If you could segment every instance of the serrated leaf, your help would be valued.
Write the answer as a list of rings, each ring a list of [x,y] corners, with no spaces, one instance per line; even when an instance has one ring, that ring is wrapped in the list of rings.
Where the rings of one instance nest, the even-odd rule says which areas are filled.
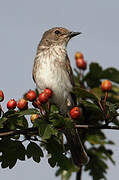
[[[19,128],[23,128],[21,129],[25,128],[28,128],[28,124],[27,119],[23,116],[19,117],[16,119],[16,126]]]
[[[58,155],[57,161],[58,167],[59,165],[62,169],[66,170],[70,170],[68,169],[72,168],[72,163],[71,159],[67,158],[66,156],[62,154],[63,155]]]
[[[12,169],[15,165],[17,161],[17,159],[12,159],[9,164],[9,169]]]
[[[21,116],[35,114],[39,114],[39,111],[36,109],[33,108],[25,110],[21,111],[15,113],[19,115],[17,116]]]
[[[16,163],[18,158],[20,160],[25,160],[25,156],[26,152],[25,148],[22,143],[23,142],[17,141],[15,141],[8,139],[5,140],[1,140],[0,143],[0,152],[2,152],[1,161],[1,165],[4,169],[5,168],[9,166],[9,168],[15,167],[14,166]]]
[[[1,119],[0,117],[0,128],[3,128],[3,123],[7,121],[8,119],[6,117],[2,117]]]
[[[18,148],[17,157],[18,159],[23,161],[24,160],[25,160],[26,151],[24,145],[20,142],[18,140]]]
[[[69,180],[72,174],[72,172],[70,171],[63,170],[61,175],[62,179],[67,180]]]
[[[4,117],[10,118],[9,117],[15,116],[16,111],[14,110],[9,110],[4,113]]]
[[[30,158],[32,157],[35,162],[39,163],[40,162],[40,158],[44,156],[43,153],[42,149],[35,143],[34,142],[30,142],[27,147],[27,157]]]
[[[40,137],[42,137],[46,128],[48,124],[45,120],[43,120],[45,121],[41,120],[38,122],[39,128],[39,133]]]
[[[94,111],[100,111],[98,112],[102,113],[101,109],[95,104],[91,102],[82,100],[81,102],[86,108],[90,110],[90,109]]]
[[[54,105],[51,105],[50,110],[51,113],[58,113],[59,112],[58,108]]]
[[[119,83],[119,71],[117,69],[110,67],[112,68],[108,68],[104,70],[101,74],[101,80],[103,78],[104,79],[108,79],[114,82]]]
[[[16,117],[20,117],[25,115],[38,114],[39,114],[39,111],[36,109],[33,108],[25,110],[20,111],[20,110],[16,112],[17,111],[13,111],[11,110],[5,113],[4,116],[8,118]]]
[[[61,141],[58,141],[60,140],[56,138],[58,137],[53,136],[49,139],[47,139],[47,143],[45,145],[46,151],[47,149],[48,154],[60,154],[64,152],[64,148]]]
[[[106,180],[106,172],[108,168],[107,164],[105,163],[105,159],[101,159],[104,157],[99,153],[97,156],[97,152],[99,152],[98,149],[99,148],[91,148],[88,150],[88,154],[90,158],[89,162],[85,167],[85,171],[86,171],[88,170],[90,175],[92,176],[93,180],[97,180],[104,179]]]
[[[105,148],[107,147],[101,146],[100,145],[99,151],[100,151],[105,154],[107,158],[109,158],[110,161],[114,164],[115,164],[115,162],[112,157],[113,153],[112,150],[108,149]],[[114,143],[113,142],[113,144],[114,144]]]
[[[95,135],[91,135],[87,137],[88,142],[95,145],[98,144],[102,145],[106,144],[110,144],[110,142],[107,141],[100,136],[98,135],[93,136]],[[111,143],[111,144],[112,144],[113,143]]]
[[[57,130],[55,129],[49,124],[50,125],[46,125],[48,126],[46,127],[42,137],[42,139],[49,139],[52,135],[56,135],[57,134]]]
[[[83,81],[86,81],[89,87],[94,88],[95,87],[99,87],[101,80],[100,82],[100,78],[102,73],[102,67],[97,63],[91,63],[89,67],[89,71],[85,77],[84,77]]]
[[[92,87],[91,92],[96,95],[96,98],[97,96],[99,100],[103,95],[104,97],[104,92],[102,91],[100,87],[99,88],[97,87],[98,88],[93,88]]]
[[[7,168],[9,166],[9,162],[8,159],[4,154],[3,152],[2,156],[2,160],[1,165],[2,168]]]
[[[51,157],[51,158],[48,159],[48,162],[52,168],[54,168],[56,164],[56,160],[55,159]]]
[[[75,88],[75,91],[78,96],[82,98],[89,99],[94,100],[92,101],[98,102],[98,100],[99,100],[97,96],[90,92],[84,89],[80,88]]]

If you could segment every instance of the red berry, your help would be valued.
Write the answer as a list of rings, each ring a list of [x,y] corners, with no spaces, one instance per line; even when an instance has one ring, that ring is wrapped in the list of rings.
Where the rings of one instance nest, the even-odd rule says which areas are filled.
[[[108,80],[104,80],[101,84],[101,89],[104,91],[110,91],[112,88],[112,83]]]
[[[80,59],[76,59],[76,64],[79,69],[81,69],[85,70],[87,68],[87,64],[85,60],[82,58],[78,58]]]
[[[38,114],[33,114],[30,116],[31,122],[33,122],[40,117],[39,116]]]
[[[36,98],[36,92],[32,90],[29,90],[27,94],[26,95],[26,99],[30,101],[34,101]]]
[[[49,99],[46,93],[44,92],[42,92],[39,96],[38,98],[41,103],[46,103],[48,100]]]
[[[75,59],[78,59],[82,58],[83,60],[84,57],[82,53],[80,52],[76,52],[75,55]]]
[[[48,97],[51,97],[53,92],[52,91],[51,89],[46,88],[44,91],[45,95],[46,93]]]
[[[80,117],[80,108],[78,107],[73,107],[70,111],[70,115],[72,119],[76,119]]]
[[[4,99],[4,94],[2,90],[0,90],[0,101],[1,103]]]
[[[10,110],[12,110],[16,108],[17,104],[15,100],[14,99],[10,99],[7,104],[7,108]]]
[[[21,98],[17,103],[17,107],[21,110],[24,110],[28,108],[28,103],[25,99]]]

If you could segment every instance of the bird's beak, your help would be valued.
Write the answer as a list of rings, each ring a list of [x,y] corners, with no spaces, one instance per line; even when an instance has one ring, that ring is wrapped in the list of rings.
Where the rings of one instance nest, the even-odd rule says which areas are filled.
[[[68,36],[71,38],[76,36],[80,34],[82,34],[82,32],[69,32]]]

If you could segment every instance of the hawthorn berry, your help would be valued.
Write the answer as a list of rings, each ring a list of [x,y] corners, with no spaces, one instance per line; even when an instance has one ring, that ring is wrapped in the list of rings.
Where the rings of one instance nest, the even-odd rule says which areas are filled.
[[[35,122],[33,121],[39,118],[39,115],[37,114],[32,114],[30,117],[31,122]]]
[[[27,109],[28,107],[28,102],[24,99],[22,98],[18,100],[17,105],[18,109],[23,110]]]
[[[4,99],[4,94],[2,90],[0,90],[0,101],[1,103]]]
[[[112,84],[109,80],[105,80],[101,83],[101,87],[102,91],[110,91],[112,88]]]
[[[36,99],[36,92],[32,90],[29,90],[26,95],[26,99],[32,102],[33,101]]]
[[[10,110],[14,110],[16,108],[17,104],[15,100],[14,99],[10,99],[7,103],[7,108]]]
[[[79,58],[77,59],[76,60],[76,64],[79,69],[85,70],[87,68],[87,64],[85,60],[83,58]]]
[[[72,119],[76,119],[80,117],[81,111],[80,113],[80,108],[78,107],[73,107],[70,111],[70,115]]]
[[[40,93],[38,98],[41,103],[45,103],[48,102],[49,97],[48,96],[45,92],[41,92],[43,93]]]
[[[51,89],[46,88],[44,91],[45,95],[46,93],[49,99],[51,97],[53,92],[52,91]]]
[[[75,55],[75,59],[79,59],[82,58],[83,60],[84,56],[83,53],[79,52],[76,52]]]

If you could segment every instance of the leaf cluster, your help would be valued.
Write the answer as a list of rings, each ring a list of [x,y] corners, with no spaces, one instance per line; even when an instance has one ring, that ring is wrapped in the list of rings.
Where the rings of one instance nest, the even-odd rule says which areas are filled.
[[[2,168],[7,168],[5,167],[13,168],[18,160],[22,160],[23,161],[27,159],[32,158],[34,162],[40,163],[40,159],[44,157],[44,150],[47,154],[48,158],[48,163],[52,168],[57,167],[56,176],[62,175],[62,179],[68,180],[71,176],[73,172],[79,171],[79,168],[75,167],[72,161],[71,156],[67,142],[64,137],[63,132],[65,128],[69,128],[71,131],[75,128],[75,124],[103,126],[108,126],[111,122],[111,124],[119,126],[118,115],[117,111],[119,107],[119,72],[116,68],[111,68],[103,69],[99,64],[95,63],[91,63],[87,74],[84,74],[75,69],[74,77],[76,86],[73,92],[76,97],[78,106],[81,108],[81,117],[74,122],[69,116],[67,117],[61,114],[56,106],[52,104],[49,109],[48,104],[43,104],[42,108],[43,112],[41,109],[33,108],[19,111],[10,110],[4,113],[0,107],[0,160]],[[107,148],[107,145],[114,145],[114,143],[106,137],[104,130],[98,129],[80,129],[79,132],[82,141],[85,146],[86,151],[89,157],[89,163],[85,165],[84,170],[89,172],[93,180],[106,179],[106,174],[108,169],[107,160],[109,160],[114,164],[116,163],[113,159],[113,153],[111,149]],[[111,80],[113,84],[111,92],[108,93],[108,96],[100,89],[101,81],[105,79]],[[33,114],[39,114],[39,118],[35,119],[31,124],[29,116]]]

